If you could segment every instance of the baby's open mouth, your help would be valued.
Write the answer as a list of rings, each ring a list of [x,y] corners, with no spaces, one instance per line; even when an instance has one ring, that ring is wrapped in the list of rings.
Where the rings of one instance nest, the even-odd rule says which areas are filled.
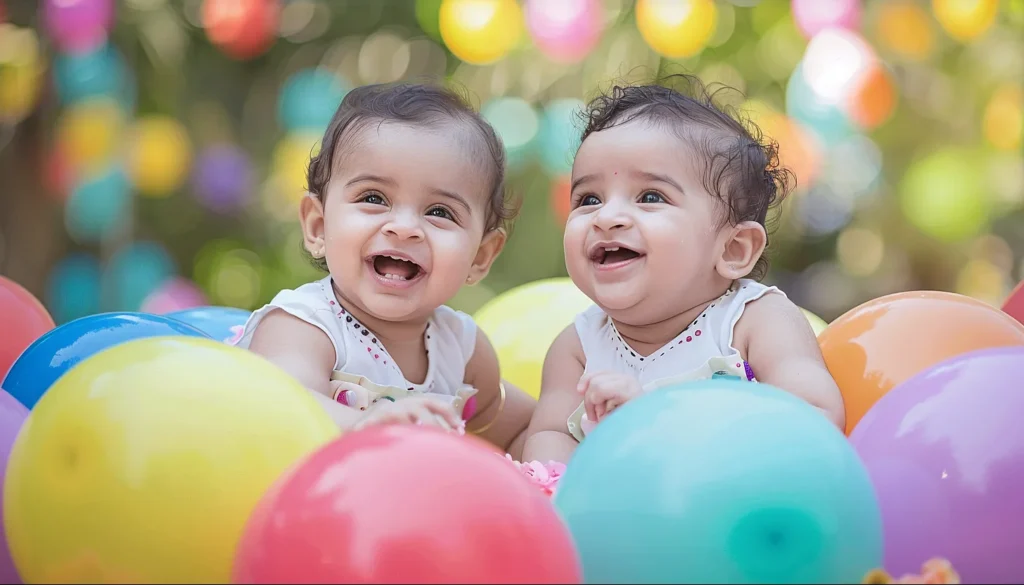
[[[386,255],[378,255],[373,258],[372,264],[376,273],[385,279],[401,281],[411,280],[418,276],[422,272],[422,268],[414,262],[404,259]]]
[[[617,246],[615,247],[599,247],[595,249],[591,255],[591,260],[598,264],[613,264],[630,260],[641,256],[642,254],[628,248]]]

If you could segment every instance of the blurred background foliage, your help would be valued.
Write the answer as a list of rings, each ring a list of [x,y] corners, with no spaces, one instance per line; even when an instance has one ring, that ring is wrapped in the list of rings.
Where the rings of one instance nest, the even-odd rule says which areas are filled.
[[[736,90],[719,94],[723,102],[739,108],[781,144],[781,158],[798,175],[798,188],[782,208],[772,241],[770,281],[783,287],[796,302],[829,320],[862,301],[902,289],[952,290],[998,304],[1024,273],[1024,95],[1024,0],[133,0],[0,0],[0,270],[41,296],[58,322],[104,310],[164,310],[207,303],[255,309],[280,290],[319,277],[301,250],[296,203],[303,194],[305,166],[335,108],[347,90],[361,84],[433,78],[459,85],[495,126],[510,153],[510,187],[525,203],[509,245],[484,283],[463,290],[452,305],[470,312],[510,286],[565,273],[560,233],[568,207],[568,176],[579,130],[575,113],[585,100],[616,81],[641,81],[659,74],[685,71]]]

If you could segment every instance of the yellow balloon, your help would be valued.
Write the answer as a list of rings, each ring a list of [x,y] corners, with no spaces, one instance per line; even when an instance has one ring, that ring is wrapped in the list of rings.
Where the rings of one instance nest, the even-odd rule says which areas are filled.
[[[229,583],[235,548],[249,514],[272,483],[297,461],[338,435],[337,428],[318,404],[296,380],[256,354],[205,338],[157,337],[127,342],[96,354],[71,369],[51,387],[33,409],[12,450],[7,468],[3,504],[7,539],[17,568],[25,583],[61,582],[68,583],[128,582]]]
[[[815,335],[819,335],[828,325],[824,320],[812,312],[802,308],[801,310],[808,321]]]
[[[277,145],[272,155],[272,179],[277,182],[278,192],[286,197],[289,201],[299,201],[307,189],[307,173],[311,157],[319,153],[321,136],[310,133],[294,133],[285,136]]]
[[[191,144],[185,129],[177,120],[166,116],[148,116],[137,121],[134,129],[133,146],[130,153],[132,174],[134,182],[141,194],[156,197],[166,196],[179,187],[187,175],[191,162]]]
[[[517,0],[443,0],[440,7],[439,18],[440,34],[445,44],[454,55],[463,61],[473,64],[489,64],[501,59],[519,42],[523,29],[522,14]]]
[[[569,278],[561,277],[535,281],[509,290],[491,300],[475,313],[474,318],[478,326],[489,338],[497,353],[503,378],[534,397],[539,397],[543,362],[548,349],[559,333],[573,322],[575,316],[594,303],[578,289]]]
[[[65,111],[58,122],[56,133],[59,147],[66,157],[71,167],[86,174],[107,166],[114,157],[119,154],[125,123],[123,111],[116,102],[108,98],[93,98],[76,104]]]
[[[990,27],[994,21],[999,7],[999,0],[932,0],[932,6],[935,17],[945,31],[952,37],[961,42],[966,42],[978,37]]]
[[[40,58],[38,38],[31,28],[22,28],[3,22],[0,26],[0,121],[15,123],[25,118],[36,106],[41,90],[42,75],[45,67]]]
[[[635,11],[637,26],[643,38],[653,50],[665,57],[672,58],[683,58],[695,55],[704,49],[714,32],[717,21],[717,10],[713,0],[637,0]]]

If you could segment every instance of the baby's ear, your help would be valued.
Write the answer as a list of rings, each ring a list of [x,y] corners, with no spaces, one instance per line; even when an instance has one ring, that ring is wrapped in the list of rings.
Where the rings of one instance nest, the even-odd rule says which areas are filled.
[[[723,231],[721,236],[721,255],[716,264],[716,269],[721,276],[730,280],[734,280],[746,277],[751,273],[764,251],[767,244],[767,236],[764,226],[754,221],[745,221]]]
[[[472,264],[466,283],[472,285],[482,280],[488,273],[494,261],[503,249],[507,238],[507,234],[503,228],[498,228],[485,233]]]
[[[303,234],[303,241],[305,249],[315,258],[323,258],[325,254],[324,227],[324,207],[318,196],[307,192],[301,201],[299,210],[300,222]]]

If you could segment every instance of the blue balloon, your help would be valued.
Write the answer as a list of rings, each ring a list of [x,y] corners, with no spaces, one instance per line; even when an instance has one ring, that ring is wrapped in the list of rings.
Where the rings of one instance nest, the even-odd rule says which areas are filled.
[[[202,331],[214,339],[228,342],[235,339],[252,313],[246,310],[230,307],[208,306],[185,309],[169,313],[164,316],[179,320]]]
[[[134,108],[136,94],[132,75],[119,52],[111,45],[105,44],[89,52],[77,54],[60,54],[55,58],[53,67],[54,81],[58,96],[62,103],[68,104],[92,97],[105,96],[115,98],[127,109]]]
[[[102,282],[102,299],[105,310],[118,311],[136,311],[140,309],[147,296],[175,274],[174,262],[164,247],[156,242],[143,241],[132,243],[119,250],[110,258]]]
[[[280,94],[278,106],[279,121],[287,131],[296,131],[309,130],[320,132],[327,127],[346,93],[346,87],[336,75],[321,69],[307,69],[295,73],[286,83]]]
[[[719,379],[672,386],[638,398],[617,409],[578,446],[561,481],[554,501],[578,545],[586,583],[858,583],[882,562],[882,528],[879,508],[867,472],[844,435],[819,412],[800,399],[766,384]]]
[[[59,323],[63,323],[99,312],[100,300],[100,287],[101,269],[98,261],[94,256],[84,253],[76,253],[66,257],[55,266],[49,280],[47,290],[47,304],[55,320]]]
[[[129,211],[130,195],[130,185],[127,177],[121,168],[114,168],[105,173],[82,182],[73,189],[65,204],[65,223],[69,233],[78,241],[87,243],[96,242],[113,230],[126,220]]]
[[[87,358],[115,345],[136,339],[163,336],[208,337],[203,332],[177,320],[149,314],[121,312],[96,314],[77,319],[52,329],[30,345],[11,367],[2,384],[3,388],[25,406],[31,409],[54,382],[68,370]]]
[[[807,83],[804,77],[802,65],[798,65],[791,75],[786,88],[786,110],[788,115],[818,136],[826,146],[831,146],[856,134],[856,130],[848,116],[835,105],[823,102]]]
[[[542,165],[549,173],[557,175],[571,172],[574,157],[581,143],[581,129],[578,124],[580,114],[586,105],[581,101],[571,98],[552,100],[546,107],[543,114],[538,139],[539,152]]]

